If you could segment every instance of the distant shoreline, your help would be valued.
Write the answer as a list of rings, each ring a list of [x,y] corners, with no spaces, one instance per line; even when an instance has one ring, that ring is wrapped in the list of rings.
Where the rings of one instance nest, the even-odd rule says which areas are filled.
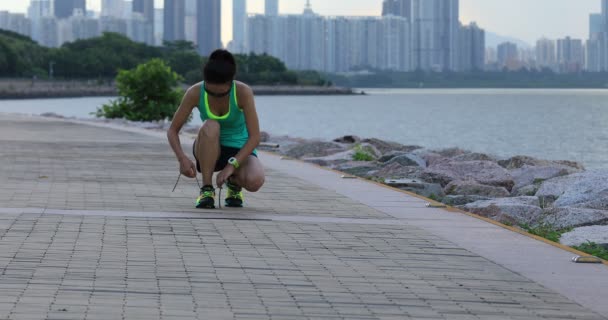
[[[118,96],[117,89],[112,85],[95,81],[47,81],[39,80],[35,81],[23,79],[0,79],[0,100],[48,99],[53,98],[107,97],[114,97]],[[301,95],[354,95],[365,94],[361,91],[357,92],[350,88],[342,87],[300,86],[252,86],[256,95],[263,96],[271,96],[288,95],[292,96]]]

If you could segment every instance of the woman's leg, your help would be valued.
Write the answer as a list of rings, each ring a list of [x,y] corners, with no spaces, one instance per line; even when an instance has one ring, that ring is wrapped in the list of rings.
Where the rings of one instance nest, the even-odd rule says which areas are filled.
[[[265,180],[265,175],[263,166],[261,162],[256,156],[250,155],[247,160],[235,173],[230,180],[232,183],[244,188],[246,190],[250,192],[255,192],[259,191],[264,184]]]
[[[219,140],[220,134],[220,126],[218,122],[213,120],[206,120],[199,131],[199,133],[195,145],[195,153],[200,165],[200,169],[203,177],[203,186],[209,186],[213,185],[213,174],[215,170],[216,163],[220,156],[220,144]]]

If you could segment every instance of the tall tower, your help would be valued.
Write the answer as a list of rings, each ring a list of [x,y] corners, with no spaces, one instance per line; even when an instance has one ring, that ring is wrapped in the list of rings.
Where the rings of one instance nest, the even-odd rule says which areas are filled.
[[[197,3],[197,40],[199,55],[208,56],[213,51],[222,47],[221,36],[221,0],[205,0],[207,1]]]
[[[265,0],[265,15],[268,16],[278,16],[279,12],[279,0]]]
[[[246,10],[247,6],[247,0],[233,0],[233,37],[232,44],[234,53],[246,53],[247,51],[245,44],[246,44],[247,24],[247,14]]]
[[[74,9],[79,9],[86,13],[86,0],[54,0],[54,13],[56,18],[61,19],[67,18],[73,15]]]
[[[414,28],[413,37],[413,45],[414,49],[413,58],[413,64],[415,68],[427,71],[457,70],[458,64],[458,39],[460,26],[459,21],[459,0],[413,0],[412,7],[412,20]]]
[[[148,22],[153,24],[154,22],[154,0],[133,0],[133,7],[132,11],[138,13],[142,13],[145,18]]]
[[[135,14],[141,14],[143,17],[143,38],[144,42],[150,45],[154,45],[154,23],[155,17],[154,4],[154,0],[134,0],[132,4],[132,12]]]
[[[412,18],[412,0],[383,0],[383,6],[382,15],[384,16],[391,15],[403,17],[410,19]]]
[[[170,41],[183,40],[185,37],[185,26],[184,22],[185,10],[185,0],[164,0],[164,22],[163,26],[164,32],[163,41]]]
[[[124,4],[124,0],[102,0],[101,3],[101,16],[104,17],[108,17],[121,18],[123,15]]]

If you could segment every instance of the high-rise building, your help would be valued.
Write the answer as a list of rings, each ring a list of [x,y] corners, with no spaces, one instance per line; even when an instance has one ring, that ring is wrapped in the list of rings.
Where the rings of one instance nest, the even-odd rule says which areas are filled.
[[[79,9],[86,13],[86,0],[54,0],[54,14],[56,18],[60,19],[64,19],[69,17],[73,15],[75,9]]]
[[[473,22],[467,26],[461,26],[460,32],[458,57],[460,61],[456,71],[465,71],[484,70],[485,64],[485,30],[478,27],[476,23]]]
[[[154,23],[155,18],[154,15],[154,0],[133,0],[132,7],[132,11],[135,13],[141,13],[148,22]]]
[[[497,50],[497,62],[500,69],[506,68],[510,70],[518,69],[520,65],[518,48],[515,43],[505,42],[498,45]]]
[[[458,62],[458,38],[460,25],[459,20],[459,0],[413,0],[412,5],[413,41],[413,50],[414,66],[418,69],[429,71],[457,70]]]
[[[155,16],[154,29],[154,44],[157,46],[161,46],[163,43],[164,35],[163,37],[164,31],[164,9],[160,8],[156,8],[154,11]]]
[[[164,17],[163,30],[164,28],[163,37],[163,41],[172,41],[181,40],[185,39],[185,26],[184,22],[185,10],[185,0],[164,0]]]
[[[604,32],[604,27],[603,25],[604,23],[602,15],[597,13],[593,13],[595,14],[590,14],[589,19],[589,37],[591,37],[596,34],[603,32]]]
[[[383,0],[382,16],[391,15],[403,17],[410,19],[412,18],[412,0]]]
[[[123,16],[123,12],[125,8],[125,1],[123,0],[102,0],[101,3],[101,16],[103,17],[107,17],[122,18]]]
[[[0,29],[7,30],[26,36],[31,36],[31,23],[29,19],[24,14],[20,13],[11,13],[7,11],[0,11]]]
[[[99,20],[91,17],[83,16],[77,15],[79,16],[74,16],[70,19],[72,24],[72,36],[74,40],[82,39],[86,39],[99,36],[101,34],[100,29],[100,24]]]
[[[233,35],[232,39],[231,50],[236,53],[247,53],[246,42],[247,28],[247,0],[233,0]]]
[[[566,73],[570,73],[577,72],[581,71],[584,65],[584,52],[582,40],[578,39],[573,39],[569,37],[565,37],[567,38],[557,40],[557,60],[559,67],[560,72]]]
[[[323,17],[314,13],[308,2],[302,15],[281,15],[277,16],[255,15],[248,18],[248,47],[252,52],[260,54],[266,53],[281,59],[289,69],[316,70],[330,72],[348,72],[354,69],[372,69],[406,71],[412,70],[411,61],[411,26],[407,18],[390,15],[382,17]]]
[[[196,45],[198,42],[197,36],[198,34],[198,25],[197,21],[198,17],[197,9],[199,5],[197,0],[185,0],[185,15],[183,18],[185,27],[184,34],[184,40],[188,41]]]
[[[54,15],[53,4],[53,0],[32,0],[28,8],[28,17],[31,22],[31,38],[37,42],[42,43],[42,26],[41,21],[42,17],[50,17]]]
[[[105,16],[100,18],[100,28],[101,32],[107,32],[118,33],[128,37],[128,21],[124,19],[111,16]]]
[[[143,32],[143,41],[150,45],[154,45],[154,29],[155,17],[154,0],[134,0],[133,3],[132,10],[134,14],[133,24],[134,28],[139,27],[143,29],[137,31]],[[136,16],[137,14],[142,14],[143,20]]]
[[[278,16],[279,12],[279,0],[265,0],[265,15],[270,16]]]
[[[215,50],[222,47],[221,36],[221,0],[207,0],[203,2],[198,2],[197,11],[197,42],[199,54],[207,56]]]
[[[555,41],[545,38],[540,38],[536,43],[536,49],[535,47],[536,55],[536,61],[538,68],[545,68],[556,69],[556,54]]]
[[[585,70],[592,72],[599,72],[605,70],[604,66],[604,62],[602,58],[602,54],[604,51],[602,47],[603,43],[602,39],[598,36],[603,35],[603,33],[598,33],[589,38],[586,42],[586,61]]]

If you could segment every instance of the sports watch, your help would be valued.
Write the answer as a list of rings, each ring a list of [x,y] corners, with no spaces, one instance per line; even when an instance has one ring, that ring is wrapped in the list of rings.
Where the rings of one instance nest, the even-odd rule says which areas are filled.
[[[240,166],[238,161],[235,157],[231,157],[230,159],[229,157],[228,164],[232,165],[235,169],[238,169]]]

